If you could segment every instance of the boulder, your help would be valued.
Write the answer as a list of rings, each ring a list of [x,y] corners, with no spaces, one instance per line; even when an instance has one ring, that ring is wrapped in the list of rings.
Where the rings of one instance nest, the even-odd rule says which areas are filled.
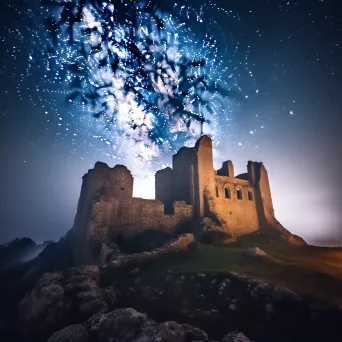
[[[88,342],[89,340],[88,332],[84,326],[80,324],[76,324],[78,325],[71,325],[63,329],[57,331],[46,341],[49,342]]]
[[[197,328],[187,324],[179,324],[173,321],[170,321],[155,325],[146,326],[140,334],[133,342],[184,342],[191,341],[193,342],[198,341],[205,342],[209,341],[207,334],[203,331]]]
[[[138,342],[186,342],[190,341],[195,342],[209,342],[210,340],[205,332],[197,328],[187,324],[179,324],[173,321],[169,321],[158,324],[146,315],[131,308],[117,309],[104,314],[97,314],[86,321],[83,325],[79,324],[67,326],[66,328],[57,331],[46,341],[51,342]]]
[[[72,302],[65,294],[65,289],[61,283],[62,275],[58,273],[44,274],[37,283],[31,292],[27,294],[19,305],[18,320],[18,328],[22,335],[39,334],[44,334],[44,332],[52,332],[59,328],[61,323],[71,310]]]
[[[278,301],[293,302],[302,301],[302,298],[294,292],[289,289],[279,286],[275,286],[271,294],[274,300]]]
[[[131,308],[127,308],[123,309],[117,309],[108,313],[95,315],[85,323],[90,333],[90,341],[113,342],[115,341],[120,342],[131,342],[142,332],[143,328],[149,326],[147,325],[155,324],[153,320],[149,318],[146,314],[142,314]]]
[[[104,313],[114,308],[117,300],[117,292],[112,288],[107,288],[101,289],[99,286],[99,268],[96,266],[86,266],[82,267],[74,267],[63,272],[47,273],[42,276],[31,291],[26,295],[19,305],[18,314],[18,328],[23,338],[30,339],[30,336],[41,336],[41,338],[47,337],[57,330],[67,326],[71,323],[80,323],[88,319],[98,313]]]
[[[222,342],[253,342],[248,338],[242,333],[237,331],[234,331],[223,337]]]
[[[212,219],[206,217],[201,220],[200,225],[200,232],[199,238],[202,243],[207,244],[218,245],[227,244],[231,244],[236,242],[236,238],[235,238],[226,230],[220,224],[216,222]]]
[[[203,231],[200,237],[201,242],[205,244],[220,245],[227,244],[231,244],[237,242],[236,238],[232,237],[230,233],[223,229],[219,227],[212,227],[214,228],[207,229]]]
[[[257,247],[253,247],[249,248],[244,251],[244,255],[251,257],[261,257],[266,256],[266,253],[261,249]]]

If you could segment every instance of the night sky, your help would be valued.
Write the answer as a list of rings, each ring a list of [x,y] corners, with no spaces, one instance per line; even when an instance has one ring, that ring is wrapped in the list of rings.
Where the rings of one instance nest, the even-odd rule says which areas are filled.
[[[214,64],[218,61],[217,70],[211,74],[212,79],[220,75],[225,83],[231,76],[240,91],[216,117],[215,125],[210,129],[214,139],[216,169],[226,158],[233,161],[236,174],[245,172],[248,160],[263,161],[268,171],[276,217],[287,229],[312,243],[323,245],[329,244],[342,245],[342,183],[341,179],[342,123],[342,3],[338,0],[215,0],[211,1],[199,0],[186,1],[178,0],[174,16],[183,4],[191,9],[189,19],[184,21],[187,30],[191,33],[197,53],[202,54]],[[65,100],[68,89],[68,81],[61,78],[59,71],[48,58],[46,51],[50,39],[43,23],[50,10],[40,5],[38,0],[13,0],[1,2],[0,53],[0,83],[1,172],[0,243],[24,236],[40,241],[60,238],[72,226],[81,186],[82,176],[99,160],[113,166],[117,163],[126,164],[135,176],[135,197],[154,198],[153,174],[157,168],[170,164],[173,151],[164,152],[151,164],[149,158],[137,161],[136,148],[127,147],[125,137],[104,135],[100,124],[85,111]],[[215,42],[215,55],[198,47],[209,35]],[[171,3],[166,0],[159,5],[166,11]]]

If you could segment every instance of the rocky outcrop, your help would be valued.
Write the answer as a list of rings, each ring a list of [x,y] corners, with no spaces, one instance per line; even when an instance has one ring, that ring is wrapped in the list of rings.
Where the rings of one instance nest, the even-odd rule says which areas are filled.
[[[101,287],[99,270],[98,266],[85,266],[77,268],[72,268],[62,272],[47,273],[42,276],[32,290],[24,298],[19,306],[19,315],[17,329],[20,333],[20,341],[77,342],[185,342],[189,341],[208,342],[212,341],[208,336],[206,332],[190,324],[180,324],[172,320],[157,322],[145,313],[141,313],[132,308],[123,308],[113,309],[118,305],[125,304],[125,300],[119,303],[120,293],[114,286]],[[141,273],[140,269],[135,269],[128,273],[133,277]],[[144,295],[153,297],[153,292]]]
[[[269,227],[266,228],[266,232],[272,236],[273,235],[277,233],[280,235],[281,239],[282,239],[290,244],[298,246],[302,246],[307,245],[307,244],[304,239],[298,236],[291,233],[286,229],[283,226],[278,220],[274,218],[269,224]]]
[[[120,309],[104,314],[99,314],[94,316],[84,324],[87,326],[92,341],[119,341],[126,342],[133,341],[135,337],[139,335],[145,326],[152,324],[153,322],[146,314],[140,313],[133,309],[129,308]]]
[[[57,331],[48,339],[48,342],[88,342],[89,340],[89,335],[87,330],[84,326],[80,324],[75,324],[77,325],[73,325],[67,326],[67,327]]]
[[[99,314],[94,316],[82,325],[71,325],[54,333],[48,340],[48,342],[113,342],[186,342],[190,341],[195,342],[210,342],[211,340],[205,332],[193,326],[186,324],[179,324],[174,321],[169,321],[161,323],[157,323],[145,314],[138,312],[130,307],[123,309],[117,309],[105,314]],[[245,342],[250,341],[246,338],[245,340],[231,339],[222,340],[227,342],[238,341]],[[245,336],[240,333],[234,333],[236,337]]]
[[[200,242],[204,244],[217,245],[223,245],[235,243],[238,240],[234,237],[221,225],[217,223],[212,219],[206,217],[201,220],[199,224],[200,230],[199,238]]]
[[[222,342],[252,342],[251,340],[246,337],[243,333],[234,331],[223,337]]]
[[[201,341],[208,342],[213,339],[225,341],[248,342],[247,336],[254,341],[270,342],[281,340],[314,340],[337,341],[342,340],[342,334],[337,323],[342,320],[342,309],[327,307],[320,309],[314,308],[305,300],[290,290],[231,272],[205,273],[186,273],[178,271],[168,271],[158,274],[158,278],[150,278],[145,268],[124,269],[114,273],[114,278],[110,279],[110,286],[104,283],[105,274],[100,275],[100,269],[96,266],[86,266],[43,275],[34,287],[20,303],[17,327],[22,341],[48,342],[151,342]]]
[[[161,341],[166,342],[183,342],[192,341],[209,342],[208,335],[203,331],[197,328],[187,324],[179,324],[173,321],[169,321],[163,323],[149,326],[145,328],[135,341],[136,342],[157,342]]]
[[[292,291],[283,287],[270,285],[265,282],[231,272],[197,273],[171,271],[159,274],[158,279],[146,280],[138,274],[129,274],[126,278],[121,274],[116,283],[117,288],[122,291],[127,306],[133,306],[138,310],[145,312],[152,317],[168,321],[173,319],[199,327],[218,340],[228,333],[235,330],[244,332],[249,338],[256,341],[299,340],[297,339],[309,340],[317,337],[322,340],[337,341],[342,338],[342,334],[334,323],[342,319],[342,310],[334,307],[318,308],[312,307],[309,302]]]
[[[27,294],[21,302],[19,306],[18,319],[18,329],[23,338],[29,339],[32,335],[37,339],[41,338],[43,339],[58,329],[71,323],[80,323],[98,313],[104,313],[114,308],[117,298],[117,292],[112,288],[100,288],[99,283],[99,270],[97,266],[86,266],[78,268],[72,268],[62,272],[48,273],[43,275],[36,284],[32,291]]]

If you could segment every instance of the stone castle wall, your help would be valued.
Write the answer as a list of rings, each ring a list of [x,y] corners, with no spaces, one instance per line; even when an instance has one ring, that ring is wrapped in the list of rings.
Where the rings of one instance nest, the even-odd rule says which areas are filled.
[[[223,176],[216,176],[215,181],[217,189],[214,200],[215,202],[215,208],[218,214],[225,222],[228,231],[234,235],[242,235],[256,231],[259,229],[259,223],[254,189],[249,182],[250,181]],[[238,196],[238,190],[241,195],[240,200]]]
[[[148,229],[152,229],[162,231],[168,233],[172,233],[183,223],[192,219],[192,206],[182,202],[174,202],[173,214],[164,214],[164,206],[162,202],[156,200],[152,200],[137,198],[129,199],[114,199],[98,202],[93,205],[92,220],[90,234],[94,240],[105,242],[106,239],[113,240],[120,236],[124,238],[129,238]]]

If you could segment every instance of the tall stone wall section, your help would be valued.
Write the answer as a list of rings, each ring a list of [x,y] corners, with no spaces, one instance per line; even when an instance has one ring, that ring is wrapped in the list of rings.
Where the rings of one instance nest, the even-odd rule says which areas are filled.
[[[151,229],[171,233],[175,232],[180,225],[193,219],[192,206],[182,202],[174,202],[174,214],[168,215],[164,215],[164,206],[162,202],[154,200],[136,198],[119,200],[115,199],[95,203],[93,207],[90,234],[93,238],[99,240],[109,238],[109,240],[114,240],[119,237],[126,238],[132,237],[146,230]]]
[[[193,148],[182,147],[173,157],[173,187],[172,191],[174,200],[179,201],[184,201],[188,203],[192,202],[191,194],[193,185],[192,182],[192,172],[193,152]]]
[[[157,171],[155,177],[155,199],[164,203],[164,212],[167,214],[173,214],[173,201],[175,200],[174,189],[174,179],[173,175],[174,173],[171,168],[167,167],[167,168]]]
[[[254,186],[255,190],[255,196],[256,200],[259,219],[261,226],[266,226],[275,222],[274,208],[273,207],[272,199],[267,171],[263,164],[263,163],[248,161],[248,171],[249,179],[250,183]]]
[[[216,176],[215,181],[217,189],[217,193],[215,195],[215,207],[218,214],[224,221],[227,231],[235,236],[242,235],[254,232],[259,229],[259,222],[254,189],[248,181],[224,176]],[[238,192],[239,190],[240,198],[238,196]]]

